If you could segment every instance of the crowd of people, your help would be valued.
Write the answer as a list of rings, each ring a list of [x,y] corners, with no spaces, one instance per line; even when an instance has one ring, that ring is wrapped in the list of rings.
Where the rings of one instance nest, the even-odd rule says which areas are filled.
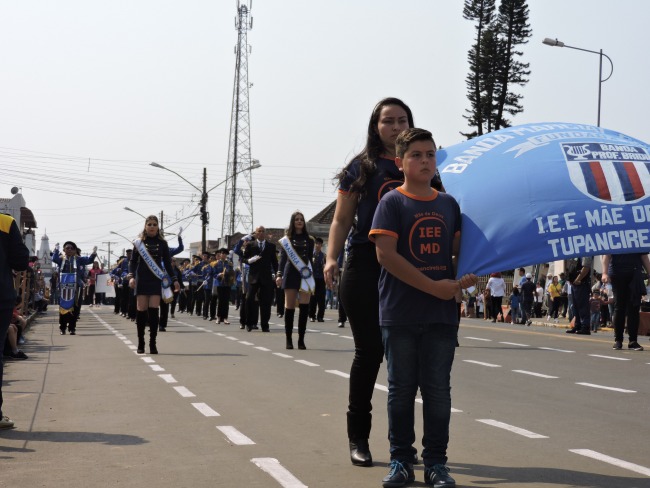
[[[391,466],[382,483],[384,487],[401,487],[414,481],[413,463],[420,462],[415,444],[414,405],[418,389],[423,397],[424,433],[422,455],[426,483],[438,487],[455,487],[446,462],[451,408],[450,375],[458,342],[462,301],[467,315],[472,310],[486,320],[530,325],[536,316],[555,322],[567,315],[572,325],[567,334],[590,335],[611,322],[614,327],[614,349],[622,349],[626,326],[631,350],[644,350],[638,343],[640,298],[647,294],[642,272],[650,273],[648,254],[601,256],[603,273],[596,276],[591,256],[568,260],[565,272],[536,280],[522,267],[511,284],[499,273],[492,273],[481,290],[474,273],[456,277],[455,268],[460,249],[461,211],[454,197],[446,193],[436,167],[436,146],[431,132],[414,127],[412,110],[398,98],[380,100],[371,113],[365,147],[338,174],[339,188],[326,254],[322,250],[323,240],[310,234],[303,212],[292,212],[285,234],[276,243],[269,240],[265,226],[259,226],[232,247],[182,260],[173,258],[185,249],[179,231],[177,248],[170,248],[154,215],[146,217],[142,232],[109,273],[115,290],[114,313],[135,322],[138,340],[137,352],[144,355],[147,328],[150,354],[158,354],[157,332],[164,332],[177,311],[229,326],[230,307],[235,305],[241,330],[269,332],[273,303],[284,324],[286,349],[294,349],[294,324],[297,312],[297,349],[306,350],[306,322],[323,322],[326,306],[337,302],[339,328],[349,321],[355,348],[350,370],[347,428],[351,464],[358,466],[373,466],[369,443],[372,420],[372,397],[381,363],[386,357],[388,376],[388,419]],[[84,257],[73,241],[65,241],[62,254],[57,244],[51,259],[59,267],[53,278],[53,302],[58,305],[60,333],[74,335],[83,299],[88,306],[101,306],[105,299],[97,290],[97,277],[106,272],[96,258],[96,250]],[[8,344],[10,357],[27,358],[19,349],[25,320],[15,311],[16,297],[4,276],[27,268],[27,258],[15,235],[15,222],[0,219],[3,258],[0,262],[3,293],[0,297],[0,339]],[[47,306],[43,280],[35,275],[33,292],[35,308]],[[13,427],[12,421],[3,415],[0,427]]]

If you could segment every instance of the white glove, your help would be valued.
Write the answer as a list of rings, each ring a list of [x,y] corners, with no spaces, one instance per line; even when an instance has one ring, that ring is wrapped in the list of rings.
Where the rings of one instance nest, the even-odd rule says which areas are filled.
[[[60,245],[58,242],[55,245],[54,250],[59,251]]]
[[[206,287],[207,287],[208,283],[207,280],[204,280],[203,282],[203,286]]]
[[[97,251],[97,246],[94,246],[93,249],[93,253],[96,253]]]
[[[260,260],[261,258],[261,256],[259,255],[253,257],[248,260],[248,264],[252,264]]]
[[[177,234],[177,237],[181,237],[181,235],[183,230],[182,226],[181,228],[180,226]]]
[[[243,241],[248,242],[252,240],[254,238],[250,235],[248,235],[243,238]]]

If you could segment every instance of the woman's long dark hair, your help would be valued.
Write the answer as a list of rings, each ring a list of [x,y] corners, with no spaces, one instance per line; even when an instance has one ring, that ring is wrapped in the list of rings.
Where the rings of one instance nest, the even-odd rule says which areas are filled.
[[[348,164],[336,177],[339,183],[344,179],[347,174],[347,170],[351,162],[358,159],[361,163],[360,168],[361,169],[359,177],[353,183],[350,188],[350,192],[361,192],[367,180],[376,171],[376,161],[381,155],[384,152],[385,148],[380,138],[377,128],[379,119],[382,109],[386,106],[395,105],[404,109],[407,115],[409,127],[414,127],[414,122],[411,110],[404,102],[397,98],[391,97],[382,99],[374,108],[369,121],[368,128],[366,145],[360,153],[354,156]]]
[[[286,231],[286,235],[290,238],[295,236],[295,223],[294,221],[295,217],[299,215],[302,216],[304,222],[303,233],[309,239],[309,233],[307,227],[307,223],[303,213],[299,211],[295,211],[291,216],[291,220],[289,226]]]
[[[142,241],[143,240],[147,237],[146,226],[147,222],[151,221],[152,220],[159,224],[159,223],[158,217],[155,215],[151,215],[145,218],[145,225],[143,230],[139,237]],[[164,241],[165,240],[162,232],[159,225],[158,228],[157,238]]]

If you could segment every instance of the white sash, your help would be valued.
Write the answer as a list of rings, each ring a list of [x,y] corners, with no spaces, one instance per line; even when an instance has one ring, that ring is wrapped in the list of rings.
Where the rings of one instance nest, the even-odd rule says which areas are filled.
[[[312,271],[311,262],[305,263],[294,249],[289,238],[285,236],[279,240],[279,242],[285,251],[290,262],[299,273],[302,279],[301,281],[300,290],[313,294],[315,291],[315,282]]]
[[[166,272],[162,270],[151,256],[146,248],[146,247],[141,239],[137,239],[134,243],[143,260],[153,274],[161,280],[161,297],[165,303],[171,303],[173,300],[173,292],[171,289],[171,278]]]

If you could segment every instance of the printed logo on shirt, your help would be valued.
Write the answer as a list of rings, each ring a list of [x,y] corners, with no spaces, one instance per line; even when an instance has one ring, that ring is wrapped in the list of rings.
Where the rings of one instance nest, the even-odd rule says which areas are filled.
[[[379,202],[384,195],[394,189],[402,185],[403,181],[399,180],[389,179],[384,182],[380,187],[378,191],[378,195],[377,201]]]
[[[415,215],[416,220],[412,226],[409,235],[409,247],[411,255],[415,260],[424,264],[434,265],[437,260],[437,255],[441,252],[443,243],[448,242],[449,237],[446,223],[440,215],[427,213]],[[430,270],[443,271],[447,269],[446,265],[428,266],[418,269],[425,270]]]

